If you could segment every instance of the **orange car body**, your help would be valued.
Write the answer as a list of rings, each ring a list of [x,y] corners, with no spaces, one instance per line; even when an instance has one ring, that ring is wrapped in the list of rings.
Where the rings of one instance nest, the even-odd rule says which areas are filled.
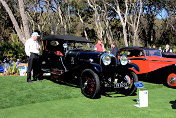
[[[172,81],[169,83],[174,83],[169,85],[170,86],[176,86],[176,58],[168,58],[162,57],[162,53],[161,51],[157,49],[153,49],[138,47],[123,47],[125,48],[121,48],[118,53],[119,53],[119,58],[123,55],[127,55],[128,59],[129,59],[129,63],[132,63],[138,65],[139,69],[139,71],[132,70],[136,72],[136,74],[141,74],[157,72],[161,74],[162,75],[163,73],[163,76],[161,77],[168,76],[166,77],[167,79],[171,74],[174,76],[170,78],[174,81]],[[167,81],[168,83],[169,81],[170,80],[166,79]]]

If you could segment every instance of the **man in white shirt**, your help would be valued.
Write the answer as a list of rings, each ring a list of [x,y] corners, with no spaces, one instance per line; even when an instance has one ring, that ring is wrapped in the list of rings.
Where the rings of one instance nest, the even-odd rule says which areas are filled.
[[[32,82],[31,79],[31,72],[33,69],[33,76],[34,80],[39,81],[40,81],[40,56],[39,57],[40,51],[40,45],[37,40],[40,35],[36,32],[33,32],[30,39],[27,40],[25,44],[25,51],[27,56],[29,56],[28,62],[27,77],[27,81],[28,83]]]

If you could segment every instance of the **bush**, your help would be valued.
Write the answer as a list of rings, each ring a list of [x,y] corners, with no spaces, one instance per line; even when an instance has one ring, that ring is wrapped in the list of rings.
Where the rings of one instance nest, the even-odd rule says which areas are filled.
[[[26,56],[24,49],[24,46],[22,42],[21,42],[16,34],[11,34],[11,35],[10,39],[12,39],[8,41],[7,39],[7,41],[3,40],[0,45],[0,63],[2,63],[3,59],[3,58],[5,55],[6,53],[8,57],[11,58],[16,61],[18,59],[19,59],[23,62],[26,62],[27,59]]]
[[[16,63],[12,64],[14,65],[9,65],[8,71],[4,73],[6,74],[3,75],[19,75],[19,68],[16,67]]]

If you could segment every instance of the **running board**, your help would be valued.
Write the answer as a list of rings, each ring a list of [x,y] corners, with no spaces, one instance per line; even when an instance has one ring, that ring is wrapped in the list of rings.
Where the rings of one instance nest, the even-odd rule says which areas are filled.
[[[51,72],[49,73],[56,75],[60,75],[64,74],[64,70],[55,69],[51,69]]]
[[[41,69],[43,72],[50,73],[50,69]]]

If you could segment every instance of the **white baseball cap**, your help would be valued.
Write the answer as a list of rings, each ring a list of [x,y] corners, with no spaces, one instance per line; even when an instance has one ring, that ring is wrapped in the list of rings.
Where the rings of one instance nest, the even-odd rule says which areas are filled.
[[[37,33],[39,32],[33,32],[31,36],[33,37],[35,34],[38,38],[39,37],[41,36]]]

